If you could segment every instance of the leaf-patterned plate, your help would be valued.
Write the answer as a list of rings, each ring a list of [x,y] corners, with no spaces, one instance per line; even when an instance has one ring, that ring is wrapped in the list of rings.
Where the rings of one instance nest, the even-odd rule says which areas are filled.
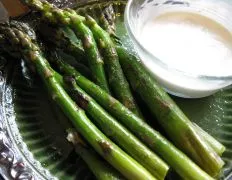
[[[9,58],[7,59],[0,58],[0,168],[0,173],[7,179],[55,179],[70,180],[79,179],[81,180],[94,179],[94,177],[85,164],[75,153],[70,145],[66,140],[66,134],[63,128],[66,119],[60,111],[50,100],[39,78],[35,75],[29,72],[22,61],[15,61]],[[214,136],[228,148],[222,157],[226,163],[220,179],[232,180],[232,89],[223,90],[212,96],[205,98],[192,100],[173,97],[190,119]],[[126,33],[123,21],[123,17],[126,1],[114,0],[116,1],[83,1],[76,6],[78,13],[87,13],[97,18],[98,13],[105,7],[112,5],[117,16],[116,23],[116,30],[126,46],[132,47],[131,43]],[[54,2],[61,7],[73,5],[74,0],[71,3],[67,0],[57,0]]]

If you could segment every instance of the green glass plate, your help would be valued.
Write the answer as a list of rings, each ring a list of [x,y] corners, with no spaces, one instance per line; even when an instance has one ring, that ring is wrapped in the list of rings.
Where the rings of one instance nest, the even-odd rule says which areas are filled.
[[[0,110],[0,166],[4,164],[6,168],[0,168],[0,173],[4,173],[4,177],[12,177],[17,180],[17,176],[29,178],[33,176],[36,179],[54,179],[71,180],[78,179],[82,180],[87,179],[94,179],[94,177],[85,164],[75,153],[72,147],[66,140],[66,135],[64,127],[67,120],[56,105],[51,102],[40,80],[36,75],[29,72],[22,61],[18,62],[8,59],[0,59],[0,90],[1,88],[0,99],[1,103]],[[192,100],[173,97],[176,102],[183,110],[191,120],[195,122],[225,145],[227,149],[223,156],[226,163],[220,179],[232,180],[232,90],[228,88],[227,90],[223,90],[212,96],[205,98]],[[83,14],[87,13],[97,18],[102,9],[112,4],[117,16],[116,25],[118,34],[126,46],[134,52],[130,41],[126,33],[123,21],[123,17],[126,1],[118,1],[114,1],[100,2],[99,1],[83,2],[76,6],[78,13]],[[7,156],[3,157],[4,152]]]

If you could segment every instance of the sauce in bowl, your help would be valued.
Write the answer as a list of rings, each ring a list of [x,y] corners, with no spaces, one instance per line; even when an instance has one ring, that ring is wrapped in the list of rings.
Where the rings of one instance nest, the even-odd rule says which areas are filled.
[[[163,14],[155,18],[152,17],[145,22],[140,34],[139,39],[142,45],[155,56],[164,63],[178,70],[188,72],[193,75],[229,75],[232,71],[232,37],[230,32],[220,24],[207,17],[198,14],[183,12],[172,12]]]
[[[194,98],[204,97],[212,94],[232,84],[232,21],[230,17],[232,16],[232,3],[223,0],[219,1],[213,0],[183,0],[179,1],[173,0],[147,0],[136,2],[130,0],[126,8],[125,19],[126,27],[144,66],[145,66],[162,86],[170,93],[181,97]]]

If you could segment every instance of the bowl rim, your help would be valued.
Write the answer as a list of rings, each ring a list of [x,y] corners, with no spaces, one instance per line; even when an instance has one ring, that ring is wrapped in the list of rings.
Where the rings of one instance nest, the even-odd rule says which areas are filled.
[[[165,69],[179,75],[184,75],[191,78],[198,78],[204,80],[217,81],[215,80],[232,81],[232,72],[231,70],[231,75],[219,76],[211,75],[207,75],[197,74],[197,75],[177,69],[165,63],[155,56],[143,46],[137,38],[134,32],[131,27],[130,18],[130,9],[131,5],[134,0],[128,0],[125,10],[124,17],[124,21],[126,29],[128,33],[128,34],[132,40],[132,41],[135,46],[139,46],[142,50],[143,51],[155,60],[158,65],[163,69]],[[149,69],[150,68],[146,66],[146,68],[148,68],[153,74],[153,71]],[[141,59],[142,63],[144,60]],[[225,0],[221,0],[223,1]]]

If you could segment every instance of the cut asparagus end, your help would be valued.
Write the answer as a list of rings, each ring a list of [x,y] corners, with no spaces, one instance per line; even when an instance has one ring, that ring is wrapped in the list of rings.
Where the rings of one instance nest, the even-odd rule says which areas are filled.
[[[209,134],[205,131],[199,126],[195,123],[193,123],[193,125],[196,129],[196,130],[203,138],[212,149],[220,156],[222,156],[222,155],[226,149],[224,145],[222,144]]]

